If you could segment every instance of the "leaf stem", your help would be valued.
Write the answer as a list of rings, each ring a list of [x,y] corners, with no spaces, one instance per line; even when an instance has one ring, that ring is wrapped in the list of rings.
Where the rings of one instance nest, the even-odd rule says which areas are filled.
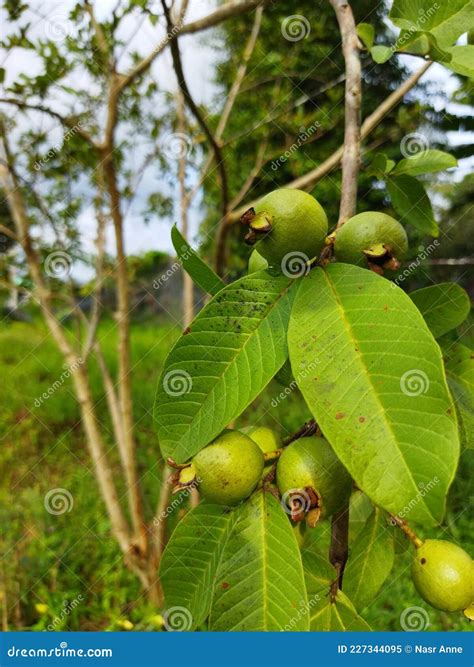
[[[398,526],[407,536],[416,548],[418,548],[424,543],[408,525],[406,521],[393,514],[390,514],[390,517],[393,524]]]

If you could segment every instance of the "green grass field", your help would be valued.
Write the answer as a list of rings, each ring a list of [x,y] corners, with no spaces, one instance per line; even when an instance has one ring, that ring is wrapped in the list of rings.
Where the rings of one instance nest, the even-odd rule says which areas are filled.
[[[0,332],[0,360],[1,434],[0,462],[2,483],[0,493],[2,535],[0,541],[4,559],[0,605],[8,610],[9,629],[44,630],[54,622],[54,629],[81,630],[159,630],[158,610],[152,608],[143,596],[137,579],[123,565],[120,552],[109,532],[109,523],[95,483],[79,420],[77,405],[68,379],[38,406],[38,399],[64,371],[61,359],[42,324],[4,323]],[[160,455],[152,421],[152,408],[157,378],[167,352],[178,334],[177,330],[165,322],[156,321],[134,325],[132,338],[134,371],[133,384],[137,430],[139,471],[144,483],[146,515],[152,518],[160,483]],[[417,606],[426,609],[429,619],[428,630],[467,630],[469,623],[461,614],[444,614],[430,608],[416,595],[409,576],[410,553],[400,547],[392,574],[374,604],[363,615],[375,630],[400,630],[400,614],[408,607]],[[261,397],[238,421],[237,426],[259,423],[276,428],[283,435],[293,432],[310,416],[297,392],[281,397],[282,389],[274,380]],[[459,475],[452,489],[445,526],[429,534],[450,535],[472,553],[472,536],[469,531],[469,478],[473,471],[472,455],[462,456]],[[44,496],[52,488],[67,489],[75,502],[70,512],[55,516],[45,511]],[[100,332],[107,358],[114,371],[115,325],[110,320],[102,325]],[[328,528],[321,524],[307,538],[306,548],[324,548]],[[104,429],[108,430],[98,372],[94,374],[94,392]],[[109,437],[111,460],[118,471],[118,460]]]

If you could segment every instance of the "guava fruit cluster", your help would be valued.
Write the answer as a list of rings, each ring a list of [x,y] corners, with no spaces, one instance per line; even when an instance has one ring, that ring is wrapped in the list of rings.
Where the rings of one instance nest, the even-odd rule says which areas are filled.
[[[317,258],[328,239],[332,239],[336,259],[342,262],[354,264],[368,268],[380,274],[398,268],[408,249],[407,235],[403,227],[396,219],[382,212],[370,211],[353,216],[335,233],[328,237],[328,220],[323,208],[316,199],[309,194],[300,190],[280,189],[269,193],[242,216],[242,222],[250,228],[245,238],[248,243],[255,246],[249,258],[248,272],[252,273],[276,266],[284,269],[283,265],[298,256],[308,262]]]

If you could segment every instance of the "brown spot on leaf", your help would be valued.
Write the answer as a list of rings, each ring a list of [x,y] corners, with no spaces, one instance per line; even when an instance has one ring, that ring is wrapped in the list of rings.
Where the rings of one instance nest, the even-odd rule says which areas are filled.
[[[336,420],[340,420],[344,418],[345,418],[346,414],[347,413],[341,412],[337,412],[335,416]]]
[[[359,418],[359,422],[362,423],[366,422],[365,421],[365,417],[364,416],[360,416]]]
[[[223,590],[227,590],[230,586],[231,585],[227,582],[223,582],[221,586]]]

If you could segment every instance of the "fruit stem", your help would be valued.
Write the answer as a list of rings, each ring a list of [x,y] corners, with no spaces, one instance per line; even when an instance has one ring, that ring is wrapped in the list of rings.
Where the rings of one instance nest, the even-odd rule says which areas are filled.
[[[416,534],[408,525],[407,522],[401,519],[397,515],[390,514],[391,522],[399,527],[407,536],[416,548],[422,547],[423,542]]]
[[[284,447],[290,444],[294,441],[302,437],[305,437],[313,435],[318,432],[318,427],[314,419],[312,419],[307,422],[297,431],[293,434],[283,439],[283,443]]]
[[[272,461],[280,457],[283,452],[285,448],[283,447],[276,450],[269,452],[263,453],[263,455],[265,462]]]

